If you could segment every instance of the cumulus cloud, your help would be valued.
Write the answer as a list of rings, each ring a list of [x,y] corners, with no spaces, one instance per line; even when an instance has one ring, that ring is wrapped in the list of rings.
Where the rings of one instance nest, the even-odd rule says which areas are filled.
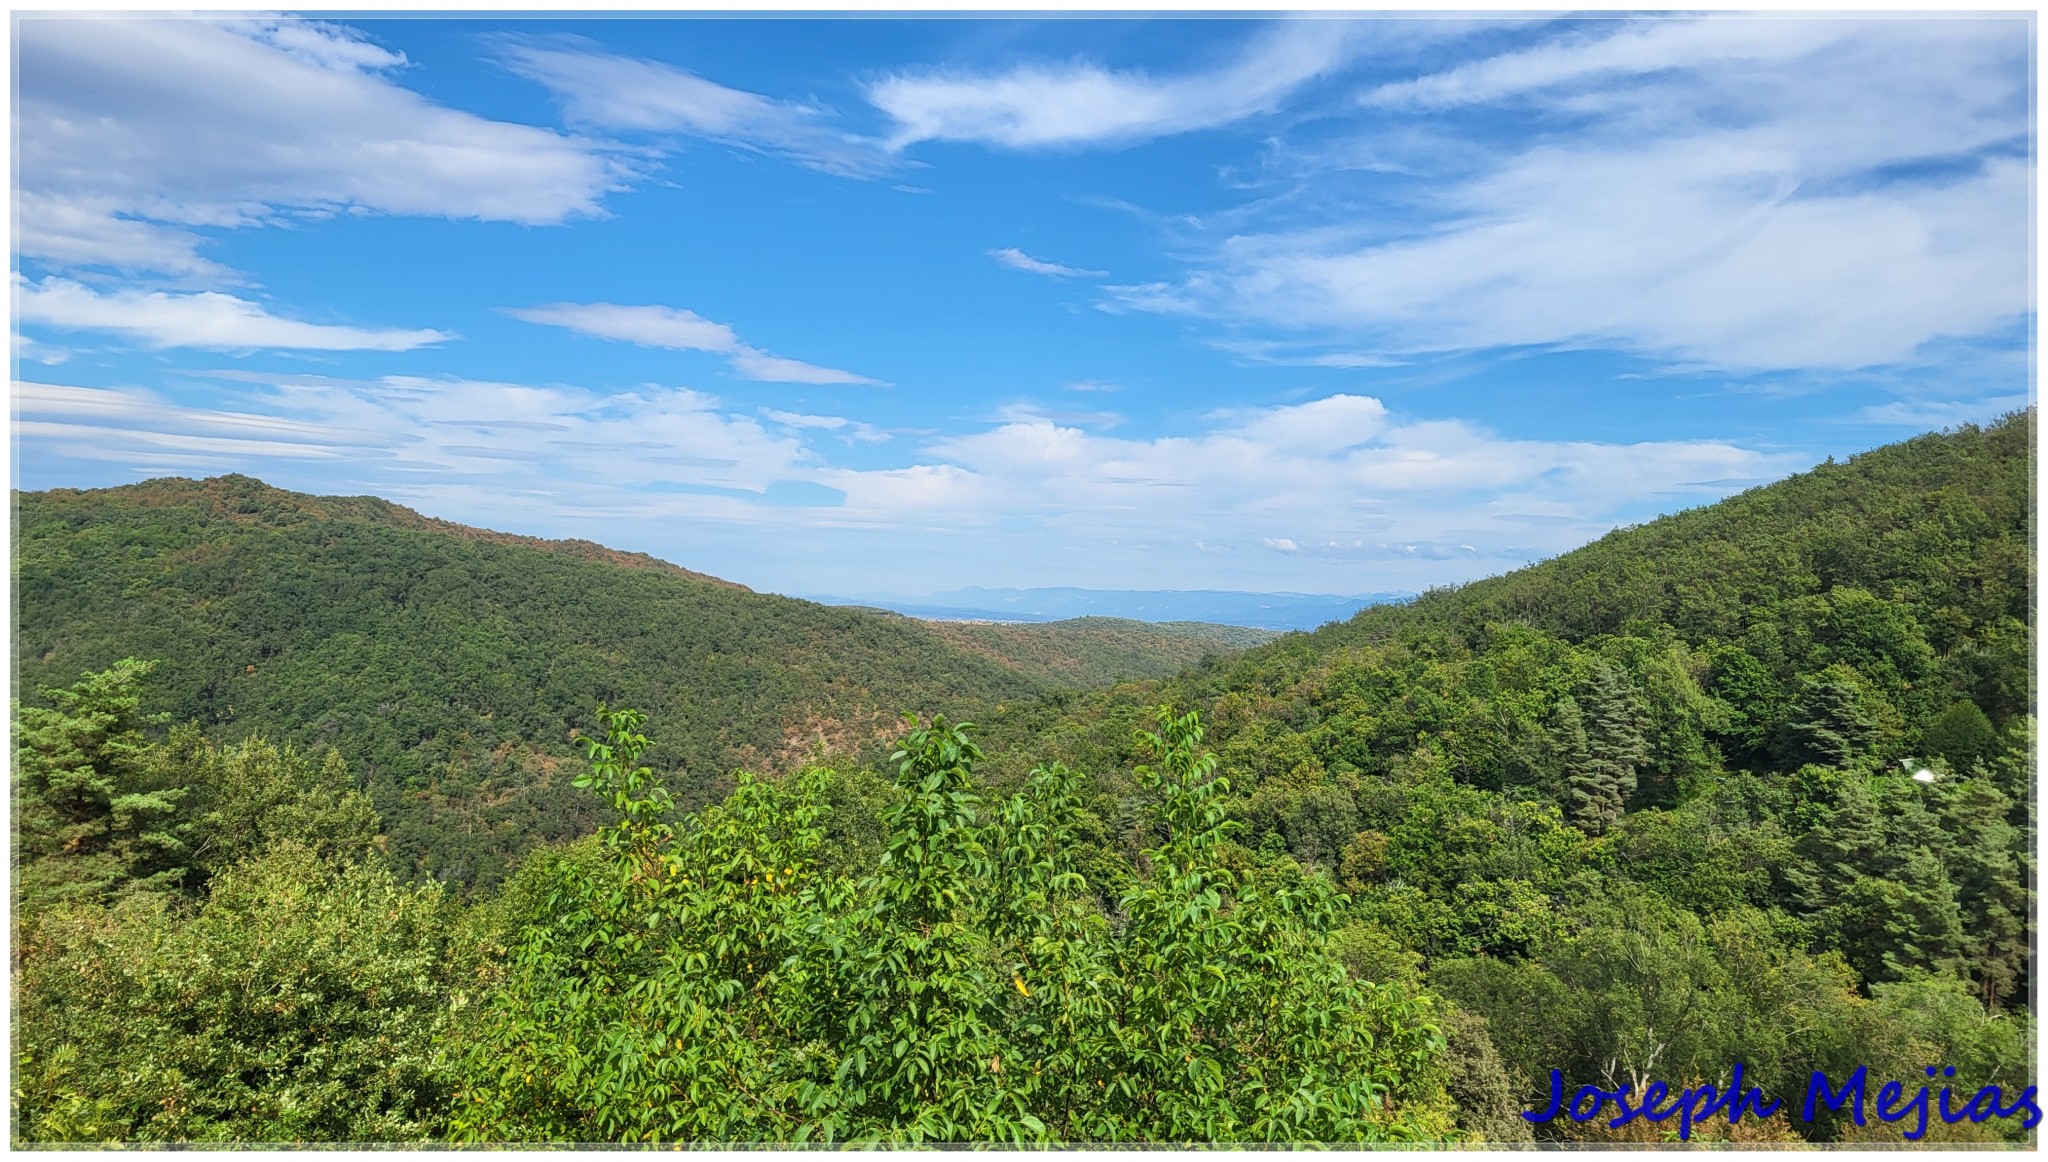
[[[1057,278],[1080,277],[1104,277],[1108,272],[1073,267],[1033,258],[1017,248],[1011,247],[992,250],[988,252],[999,264],[1013,270]]]
[[[92,265],[216,280],[226,273],[196,252],[201,240],[191,227],[241,226],[272,221],[282,214],[354,211],[547,224],[600,211],[600,199],[628,176],[615,157],[599,144],[538,127],[493,120],[434,103],[391,78],[404,59],[340,25],[283,18],[208,21],[188,18],[33,16],[17,22],[17,167],[22,211],[17,253],[60,265]]]
[[[1121,143],[1227,124],[1272,111],[1304,85],[1348,60],[1357,25],[1311,19],[1282,21],[1252,41],[1236,60],[1205,72],[1158,78],[1138,70],[1114,71],[1084,60],[1055,65],[1032,64],[992,73],[938,70],[895,73],[868,86],[868,99],[897,123],[888,143],[896,149],[927,140],[976,142],[1015,149]]]
[[[2028,112],[2023,21],[1728,18],[1614,23],[1368,91],[1362,101],[1395,128],[1419,116],[1488,115],[1508,110],[1545,127],[1487,155],[1433,165],[1420,145],[1412,167],[1431,183],[1429,213],[1397,221],[1377,213],[1282,229],[1234,229],[1184,281],[1109,289],[1110,308],[1206,314],[1325,331],[1369,358],[1506,346],[1605,347],[1693,365],[1739,370],[1863,368],[1907,359],[1929,342],[2004,328],[2027,309]]]
[[[500,57],[514,72],[545,85],[560,101],[570,124],[603,131],[686,135],[776,156],[819,171],[847,177],[873,178],[901,167],[878,141],[831,127],[827,110],[729,88],[667,63],[616,54],[581,38],[506,37],[499,42]]]
[[[444,341],[452,336],[432,329],[377,329],[305,322],[273,315],[260,304],[220,292],[177,293],[128,289],[105,293],[73,281],[52,276],[35,283],[15,275],[15,315],[19,322],[77,330],[108,331],[154,348],[184,347],[229,350],[268,348],[333,351],[357,350],[404,351]]]
[[[524,321],[561,327],[596,337],[624,341],[643,346],[707,352],[726,356],[731,367],[741,376],[759,381],[825,385],[883,385],[881,381],[849,372],[776,356],[743,344],[730,327],[706,319],[688,310],[656,305],[622,305],[606,303],[557,303],[537,307],[508,309],[505,313]]]
[[[1372,397],[1338,394],[1294,405],[1218,414],[1197,434],[1142,439],[1113,437],[1016,410],[985,431],[940,438],[928,446],[929,463],[892,469],[823,468],[817,479],[847,493],[840,519],[968,528],[1000,525],[1066,545],[1160,539],[1369,560],[1423,558],[1516,563],[1578,545],[1625,521],[1713,500],[1798,467],[1796,459],[1712,441],[1659,441],[1630,444],[1510,439],[1462,422],[1402,419]]]

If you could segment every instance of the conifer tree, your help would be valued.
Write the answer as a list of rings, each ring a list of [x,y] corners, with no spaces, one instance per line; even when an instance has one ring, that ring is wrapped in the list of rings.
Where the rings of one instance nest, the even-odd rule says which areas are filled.
[[[2008,998],[2024,997],[2029,954],[2029,918],[2033,912],[2031,836],[2008,821],[2012,801],[1984,779],[1971,778],[1953,782],[1940,809],[1942,825],[1955,839],[1948,863],[1962,900],[1964,955],[1979,986],[1979,999],[1993,1012]]]
[[[1789,719],[1780,737],[1780,755],[1789,765],[1814,764],[1843,768],[1869,752],[1876,744],[1878,732],[1875,722],[1864,708],[1856,688],[1836,666],[1805,678]]]
[[[1574,822],[1589,833],[1598,834],[1619,817],[1637,785],[1637,771],[1647,760],[1648,754],[1643,732],[1644,710],[1637,692],[1617,666],[1597,662],[1582,689],[1585,706],[1583,717],[1584,756],[1568,772],[1568,800]]]
[[[1567,815],[1582,826],[1594,815],[1599,805],[1583,775],[1590,765],[1590,753],[1582,712],[1576,700],[1567,695],[1560,698],[1554,712],[1550,735],[1552,749],[1561,766],[1564,783],[1563,794]]]
[[[42,690],[52,707],[15,706],[14,778],[17,833],[14,857],[21,869],[15,886],[22,900],[97,899],[122,891],[177,890],[187,876],[189,823],[181,809],[186,789],[166,783],[143,729],[162,720],[142,713],[138,683],[155,665],[129,658],[103,671],[86,674],[70,688]]]

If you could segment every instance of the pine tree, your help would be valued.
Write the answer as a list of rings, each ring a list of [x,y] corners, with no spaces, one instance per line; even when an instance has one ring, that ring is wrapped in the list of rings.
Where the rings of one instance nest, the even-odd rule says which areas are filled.
[[[181,807],[187,791],[164,781],[161,765],[143,732],[162,718],[143,715],[137,685],[155,664],[126,658],[103,672],[88,673],[69,689],[44,689],[52,708],[16,706],[15,781],[17,888],[21,901],[46,902],[71,898],[93,899],[128,890],[176,890],[187,877],[189,823]]]
[[[1648,753],[1643,731],[1645,712],[1639,695],[1622,671],[1608,663],[1596,663],[1582,689],[1585,707],[1578,732],[1583,739],[1583,758],[1573,757],[1567,773],[1567,803],[1574,822],[1589,833],[1598,834],[1620,816],[1637,785],[1637,770],[1647,761]],[[1568,700],[1560,704],[1560,725],[1568,746],[1573,742],[1573,729],[1563,710]]]
[[[1567,695],[1558,700],[1550,733],[1553,750],[1562,766],[1564,781],[1563,795],[1568,815],[1573,821],[1591,830],[1587,821],[1597,813],[1598,801],[1582,775],[1590,766],[1590,752],[1582,712],[1576,700]]]
[[[1979,997],[1994,1012],[2003,999],[2024,995],[2029,955],[2029,918],[2033,912],[2030,835],[2008,822],[2012,801],[1985,780],[1973,778],[1956,781],[1940,809],[1942,825],[1955,839],[1947,864],[1962,898],[1964,946],[1970,973],[1979,983]]]
[[[1834,767],[1848,766],[1876,746],[1878,727],[1863,707],[1857,689],[1836,666],[1804,679],[1789,720],[1779,736],[1780,758],[1789,765],[1815,764]]]

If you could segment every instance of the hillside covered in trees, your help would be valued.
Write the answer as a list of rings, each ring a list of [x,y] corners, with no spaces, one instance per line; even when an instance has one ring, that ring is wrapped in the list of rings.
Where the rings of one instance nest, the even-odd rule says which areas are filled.
[[[315,497],[274,489],[245,476],[162,480],[113,489],[18,494],[15,498],[16,678],[20,690],[65,683],[128,656],[158,660],[144,682],[154,709],[224,740],[256,735],[306,751],[328,746],[347,756],[387,824],[393,852],[405,868],[464,885],[494,883],[530,845],[589,833],[598,817],[567,781],[599,698],[643,708],[671,723],[650,758],[694,805],[728,788],[735,768],[784,768],[817,752],[877,752],[905,708],[947,706],[966,712],[1043,692],[1165,674],[1268,636],[1229,627],[1171,626],[1093,619],[1028,626],[952,626],[762,594],[646,557],[576,541],[540,541],[438,521],[374,497]]]
[[[1269,642],[1280,635],[1273,631],[1200,622],[1149,623],[1109,617],[1081,617],[1058,621],[1023,623],[969,622],[926,622],[931,632],[964,649],[991,657],[1054,689],[1082,690],[1125,680],[1168,676],[1215,657]]]
[[[1018,672],[905,624],[847,665],[872,707],[922,710],[886,758],[779,751],[776,714],[810,703],[639,686],[669,589],[622,589],[621,606],[576,605],[548,637],[456,620],[458,604],[379,593],[394,617],[351,632],[310,575],[271,605],[237,605],[255,525],[272,548],[354,536],[387,555],[426,551],[397,526],[235,516],[188,503],[152,551],[109,549],[91,494],[58,494],[18,524],[22,689],[50,688],[16,709],[16,1141],[1409,1141],[1667,1141],[1679,1120],[1524,1120],[1551,1103],[1552,1079],[1638,1093],[1754,1085],[1791,1107],[1782,1117],[1686,1122],[1692,1141],[2033,1141],[2035,771],[2033,413],[1900,443],[1610,537],[1548,562],[1154,679],[1083,692],[1012,689]],[[407,803],[448,783],[461,752],[399,748],[362,723],[334,727],[314,692],[406,680],[434,693],[438,665],[453,705],[491,708],[497,745],[545,746],[519,730],[577,726],[585,756],[558,776],[598,834],[539,845],[501,886],[461,896],[419,873]],[[192,676],[233,673],[243,641],[297,641],[265,619],[335,627],[255,702],[285,748],[192,716]],[[721,787],[676,778],[677,755],[708,740],[753,744],[757,770]],[[570,720],[524,719],[489,676],[509,669],[585,698]],[[477,589],[518,608],[516,568],[465,555],[424,584]],[[362,666],[412,626],[470,646],[453,660]],[[1871,1105],[1794,1118],[1816,1070],[1841,1084],[1863,1068]],[[120,625],[123,591],[154,636],[72,643],[39,600],[92,627]],[[83,560],[121,580],[75,600],[56,583]],[[1903,1109],[1876,1099],[1887,1080],[1957,1095]],[[575,551],[516,546],[582,568],[663,575]],[[667,575],[712,607],[752,595]],[[120,640],[161,668],[90,654]],[[800,649],[746,674],[802,674]],[[847,649],[886,619],[843,622]]]

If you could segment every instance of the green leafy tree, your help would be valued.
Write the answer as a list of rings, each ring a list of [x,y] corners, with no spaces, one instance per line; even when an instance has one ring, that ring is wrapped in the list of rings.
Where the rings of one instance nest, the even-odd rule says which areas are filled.
[[[160,755],[166,778],[187,789],[191,856],[198,881],[287,839],[303,843],[325,857],[381,856],[385,848],[381,818],[370,798],[357,789],[340,751],[330,749],[316,761],[287,744],[281,748],[258,736],[224,747],[206,739],[195,724],[175,729]]]
[[[1764,664],[1739,646],[1722,645],[1709,652],[1711,693],[1729,709],[1717,732],[1726,740],[1732,757],[1754,758],[1766,752],[1782,713],[1782,693],[1776,680]]]
[[[971,777],[981,754],[960,723],[913,724],[893,755],[898,795],[884,813],[889,836],[871,872],[856,878],[822,873],[824,770],[766,783],[744,775],[726,802],[671,822],[662,782],[637,759],[647,746],[638,713],[607,710],[585,782],[609,796],[614,815],[591,859],[558,861],[526,895],[538,905],[512,948],[501,991],[471,1035],[453,1129],[468,1140],[825,1141],[1101,1141],[1376,1140],[1455,1133],[1443,1095],[1420,1081],[1443,1044],[1428,998],[1355,980],[1324,949],[1338,917],[1336,897],[1318,878],[1240,883],[1217,863],[1226,790],[1194,716],[1161,713],[1146,771],[1158,840],[1112,928],[1069,856],[1076,776],[1059,765],[1037,769],[1018,793],[991,809]]]
[[[460,1003],[447,950],[450,909],[438,887],[401,887],[376,863],[325,860],[304,844],[287,841],[216,876],[198,914],[187,917],[163,895],[132,895],[110,906],[72,902],[33,918],[16,948],[15,1131],[17,1142],[372,1142],[414,1140],[438,1135],[449,1092],[435,1063],[451,1007]]]
[[[1999,737],[1996,729],[1980,708],[1972,701],[1960,700],[1951,704],[1925,732],[1922,745],[1930,756],[1940,755],[1956,771],[1965,772],[1996,754],[1999,749]]]

